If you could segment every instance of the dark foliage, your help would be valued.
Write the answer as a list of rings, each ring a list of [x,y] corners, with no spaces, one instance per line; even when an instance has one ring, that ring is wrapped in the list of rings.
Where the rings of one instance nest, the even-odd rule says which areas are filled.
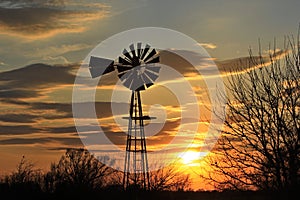
[[[172,196],[171,193],[177,191],[183,191],[188,188],[190,181],[188,177],[181,174],[172,168],[159,170],[151,173],[151,191],[137,190],[131,190],[124,191],[122,183],[122,177],[123,173],[106,166],[97,159],[85,149],[68,149],[58,162],[51,164],[49,172],[44,173],[40,170],[35,168],[33,164],[23,156],[15,171],[9,175],[7,175],[0,180],[0,194],[8,199],[77,199],[99,198],[100,199],[149,199]]]

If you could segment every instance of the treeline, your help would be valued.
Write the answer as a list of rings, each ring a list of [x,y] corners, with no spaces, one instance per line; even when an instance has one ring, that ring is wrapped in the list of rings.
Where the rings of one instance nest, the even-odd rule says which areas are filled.
[[[39,169],[25,157],[22,157],[16,169],[10,174],[0,178],[0,193],[1,199],[67,199],[87,199],[91,198],[104,199],[129,199],[137,200],[141,199],[145,200],[150,199],[179,200],[186,199],[194,200],[203,199],[217,200],[238,199],[238,200],[247,199],[265,200],[270,199],[284,199],[291,195],[280,193],[273,191],[239,191],[235,190],[213,191],[192,191],[190,187],[191,183],[190,177],[181,173],[174,167],[163,168],[150,173],[150,190],[146,191],[135,187],[132,184],[132,189],[124,191],[122,183],[123,173],[106,166],[102,163],[86,150],[82,149],[68,149],[60,159],[58,163],[52,163],[48,172],[44,172]]]
[[[62,198],[83,199],[97,195],[104,196],[100,199],[105,199],[106,195],[110,199],[118,198],[135,199],[141,194],[145,200],[148,196],[150,199],[151,195],[158,192],[179,191],[189,191],[191,182],[188,175],[184,175],[178,172],[175,167],[163,168],[150,173],[150,189],[151,193],[137,188],[133,186],[134,190],[124,192],[122,183],[123,173],[113,169],[103,164],[85,149],[68,149],[60,159],[58,163],[52,163],[49,171],[45,172],[35,168],[34,164],[30,162],[27,158],[23,156],[15,170],[11,174],[1,177],[0,186],[0,194],[10,199],[17,199],[27,197],[41,199],[58,199]]]

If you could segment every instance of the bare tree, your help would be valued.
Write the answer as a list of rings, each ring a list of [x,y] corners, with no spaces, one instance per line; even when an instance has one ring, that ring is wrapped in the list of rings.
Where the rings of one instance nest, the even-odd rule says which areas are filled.
[[[5,185],[6,183],[12,191],[15,190],[28,192],[32,191],[37,192],[42,190],[43,176],[42,172],[40,169],[36,169],[33,163],[31,162],[23,156],[22,157],[16,168],[16,170],[9,175],[5,176],[4,181]]]
[[[149,173],[150,183],[149,190],[152,191],[186,191],[190,190],[191,182],[190,176],[182,173],[175,165],[170,165],[165,167],[161,167],[154,171],[150,171]],[[145,189],[142,187],[143,183],[139,180],[138,182],[135,182],[134,178],[134,174],[129,174],[132,176],[129,176],[130,182],[129,180],[130,186],[126,189],[129,191],[142,191]],[[123,188],[123,173],[121,172],[116,172],[110,177],[114,178],[111,180],[114,186],[122,186]],[[138,174],[138,176],[143,176],[143,174]]]
[[[176,169],[176,167],[171,165],[163,168],[161,168],[155,171],[150,172],[150,190],[155,191],[184,191],[189,190],[191,185],[191,181],[189,175],[186,175]]]
[[[81,189],[92,190],[99,189],[106,184],[105,178],[113,172],[113,170],[104,164],[102,163],[86,150],[84,149],[68,149],[57,164],[52,164],[50,172],[45,176],[45,183],[47,188],[51,191],[63,189],[69,189],[76,190],[74,189],[83,190]]]
[[[300,176],[300,172],[299,168],[300,164],[300,117],[299,113],[300,105],[300,54],[299,33],[296,42],[293,37],[287,37],[280,57],[274,46],[266,57],[260,50],[258,56],[254,56],[251,51],[248,61],[248,66],[239,66],[236,71],[232,71],[234,75],[230,76],[229,82],[226,86],[230,97],[227,106],[227,117],[223,133],[217,144],[213,156],[209,158],[210,170],[205,178],[209,180],[217,189],[241,189],[278,190],[276,191],[291,190],[296,190],[299,186]]]

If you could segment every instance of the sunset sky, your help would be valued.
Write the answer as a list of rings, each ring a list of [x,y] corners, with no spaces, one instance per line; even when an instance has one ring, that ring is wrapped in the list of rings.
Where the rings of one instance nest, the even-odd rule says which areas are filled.
[[[142,27],[161,27],[178,31],[192,38],[206,50],[219,68],[221,75],[225,82],[228,75],[228,68],[236,65],[238,59],[247,56],[250,46],[256,53],[258,49],[258,40],[260,38],[263,52],[267,53],[269,44],[276,38],[279,50],[279,56],[285,53],[280,51],[284,36],[297,33],[297,29],[300,22],[300,2],[296,0],[281,1],[277,0],[256,0],[252,1],[222,0],[189,1],[169,0],[162,1],[154,0],[119,0],[103,1],[89,0],[85,1],[75,0],[0,0],[0,7],[0,161],[0,174],[10,173],[24,154],[39,167],[47,170],[51,163],[58,160],[66,148],[77,147],[84,147],[75,128],[72,111],[72,92],[77,71],[80,65],[92,49],[101,42],[113,35],[130,29]],[[153,150],[158,149],[169,142],[176,134],[179,128],[181,111],[173,94],[162,87],[155,87],[150,95],[145,93],[145,110],[152,104],[159,104],[165,107],[166,113],[161,112],[160,107],[152,107],[152,112],[167,118],[161,133],[149,139],[149,147]],[[112,86],[116,83],[108,76],[102,83],[107,86],[99,87],[97,91],[96,106],[99,119],[105,130],[115,144],[122,146],[123,139],[122,130],[116,127],[110,108]],[[188,63],[167,53],[161,54],[164,64],[170,64],[187,78],[195,90],[199,103],[200,112],[207,112],[204,107],[209,103],[206,95],[208,90],[200,77],[195,78]],[[183,156],[178,156],[184,167],[200,168],[199,161],[201,142],[207,131],[207,121],[204,117],[199,120],[199,128],[190,152]],[[182,150],[178,145],[177,152],[181,154]]]

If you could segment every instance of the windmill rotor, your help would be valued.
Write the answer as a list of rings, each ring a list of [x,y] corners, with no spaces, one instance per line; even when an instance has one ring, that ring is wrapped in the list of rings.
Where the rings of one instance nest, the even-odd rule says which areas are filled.
[[[129,44],[129,50],[124,49],[121,56],[119,56],[116,62],[112,60],[108,59],[91,56],[89,67],[91,73],[93,78],[99,76],[112,72],[116,70],[119,78],[123,85],[133,91],[137,91],[144,90],[148,88],[153,85],[158,76],[160,70],[160,66],[155,66],[155,63],[159,63],[160,59],[158,52],[154,49],[147,43],[143,49],[141,41],[136,44],[136,48],[134,44]]]
[[[142,44],[139,42],[136,46],[136,49],[133,43],[129,46],[130,52],[126,49],[123,50],[123,55],[118,58],[118,62],[119,62],[117,66],[118,76],[125,87],[129,88],[131,90],[135,91],[140,90],[144,90],[152,85],[153,85],[154,81],[158,78],[158,74],[161,67],[154,66],[154,64],[159,62],[159,57],[158,52],[154,49],[150,51],[150,45],[146,44],[145,48],[142,48]]]

